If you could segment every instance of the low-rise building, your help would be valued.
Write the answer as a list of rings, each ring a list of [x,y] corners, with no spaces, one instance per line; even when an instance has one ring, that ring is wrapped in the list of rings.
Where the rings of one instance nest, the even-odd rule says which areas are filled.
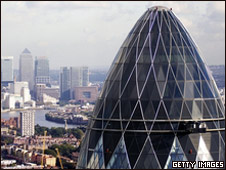
[[[23,88],[27,88],[29,91],[29,86],[28,82],[23,81],[19,82],[14,81],[14,82],[9,84],[10,93],[12,94],[16,94],[21,95],[21,92]]]
[[[16,94],[12,94],[6,93],[5,99],[2,103],[3,107],[2,105],[3,109],[9,109],[22,108],[24,103],[23,101],[23,97],[19,96],[21,95]]]
[[[44,93],[42,95],[41,101],[45,104],[55,104],[60,100],[58,100],[55,98],[48,95]]]
[[[35,89],[35,93],[36,101],[43,101],[43,94],[47,94],[46,95],[56,99],[57,100],[59,100],[60,94],[59,89],[60,88],[55,86],[53,87],[47,87],[46,84],[36,84]]]
[[[51,155],[46,155],[46,153],[43,157],[43,165],[46,166],[44,165],[49,166],[56,166],[56,158]],[[36,157],[36,162],[37,164],[41,164],[42,160],[42,154],[37,154]]]
[[[1,166],[8,166],[16,163],[16,160],[1,160]]]
[[[98,94],[98,87],[96,86],[88,86],[86,87],[75,87],[74,90],[74,98],[76,101],[89,102],[95,102],[97,100]]]
[[[3,125],[8,126],[12,128],[14,127],[15,128],[20,128],[20,124],[19,117],[10,117],[9,120],[3,120],[2,123]]]
[[[7,135],[9,131],[8,127],[1,127],[1,135]]]

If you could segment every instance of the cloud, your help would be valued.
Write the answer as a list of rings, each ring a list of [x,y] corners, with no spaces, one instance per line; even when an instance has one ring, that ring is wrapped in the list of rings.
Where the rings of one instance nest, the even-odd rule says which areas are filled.
[[[49,10],[53,10],[62,11],[62,12],[68,10],[72,10],[83,9],[81,10],[88,9],[97,9],[102,8],[100,9],[105,9],[110,7],[109,3],[98,1],[94,2],[82,1],[71,1],[73,2],[65,1],[52,2],[50,1],[38,2],[32,1],[34,2],[27,2],[25,3],[27,8],[40,8]]]
[[[224,46],[225,44],[225,2],[220,2],[210,1],[206,2],[186,1],[151,1],[127,2],[99,1],[95,2],[87,1],[24,1],[19,1],[11,2],[3,1],[1,7],[2,21],[1,19],[2,35],[2,55],[14,55],[16,59],[24,48],[28,47],[34,56],[43,55],[47,55],[50,59],[51,65],[58,69],[62,65],[84,65],[84,63],[91,65],[110,65],[120,46],[133,26],[146,9],[153,6],[160,5],[173,9],[173,11],[182,22],[194,38],[209,64],[220,64],[224,62],[225,50]],[[18,59],[16,62],[18,68]]]

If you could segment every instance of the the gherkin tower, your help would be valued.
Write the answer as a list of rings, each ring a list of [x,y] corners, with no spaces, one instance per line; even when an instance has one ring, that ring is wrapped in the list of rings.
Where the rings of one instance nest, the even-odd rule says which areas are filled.
[[[151,169],[172,168],[172,161],[225,161],[225,109],[213,78],[209,72],[199,53],[198,48],[185,28],[179,20],[170,9],[163,7],[151,7],[140,18],[132,29],[119,50],[113,62],[101,93],[98,99],[95,107],[93,116],[90,121],[84,138],[82,143],[80,155],[77,166],[77,168],[88,168],[95,169],[104,168],[117,169],[121,168],[126,169]]]

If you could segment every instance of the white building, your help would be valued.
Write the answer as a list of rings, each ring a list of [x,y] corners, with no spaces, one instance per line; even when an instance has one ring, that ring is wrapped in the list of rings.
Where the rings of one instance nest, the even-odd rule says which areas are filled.
[[[55,104],[60,100],[58,100],[55,98],[48,95],[44,93],[42,95],[42,102],[45,104],[49,103],[54,104]]]
[[[35,108],[36,106],[36,102],[33,100],[29,100],[31,101],[24,102],[24,109],[29,108]]]
[[[15,83],[10,83],[9,85],[10,93],[15,94],[19,94],[20,96],[21,93],[21,89],[24,87],[29,88],[28,85],[29,87],[28,82],[13,82]]]
[[[30,91],[28,87],[23,87],[21,90],[21,95],[23,98],[24,102],[30,101],[31,99]]]
[[[4,93],[4,100],[2,100],[3,109],[12,109],[19,108],[23,107],[24,102],[23,101],[23,97],[19,96],[21,95],[15,94]]]
[[[34,115],[35,114],[34,111],[30,110],[29,111],[25,111],[20,113],[20,119],[21,131],[21,135],[24,136],[33,136],[35,132],[35,128]]]

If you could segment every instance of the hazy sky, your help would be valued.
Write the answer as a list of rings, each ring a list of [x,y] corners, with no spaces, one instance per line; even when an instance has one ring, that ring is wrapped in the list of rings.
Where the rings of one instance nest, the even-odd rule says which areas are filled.
[[[31,51],[33,56],[47,56],[50,60],[50,69],[57,69],[61,66],[79,66],[83,65],[94,66],[110,66],[116,54],[127,35],[141,15],[150,7],[157,5],[162,5],[172,9],[175,14],[182,22],[190,33],[201,50],[202,57],[209,65],[216,64],[225,64],[225,1],[188,2],[181,1],[163,2],[156,1],[130,2],[116,2],[110,1],[106,2],[91,1],[87,2],[81,1],[64,2],[60,1],[32,2],[27,1],[23,2],[14,1],[6,2],[1,2],[1,44],[2,56],[14,56],[15,60],[14,65],[18,69],[18,64],[19,56],[26,46]]]

